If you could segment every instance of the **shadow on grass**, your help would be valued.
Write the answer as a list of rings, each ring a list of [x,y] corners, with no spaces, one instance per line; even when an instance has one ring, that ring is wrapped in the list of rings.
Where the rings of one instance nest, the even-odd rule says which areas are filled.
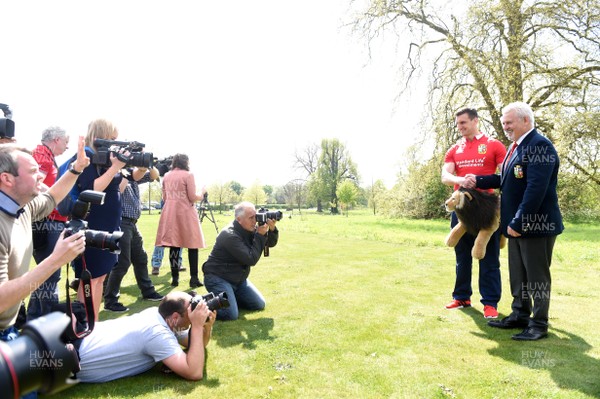
[[[506,330],[489,327],[481,312],[473,307],[462,310],[471,317],[481,332],[473,332],[475,336],[497,342],[498,346],[487,351],[492,355],[517,364],[526,369],[548,370],[552,378],[561,389],[575,390],[592,397],[600,398],[600,382],[597,377],[600,373],[600,361],[586,354],[593,347],[582,338],[570,332],[550,326],[548,338],[533,342],[525,342],[512,340],[512,335],[519,333],[521,329]]]
[[[266,318],[246,319],[245,314],[241,313],[239,319],[234,321],[217,321],[214,328],[211,340],[215,342],[222,347],[232,347],[241,345],[243,348],[250,349],[256,348],[256,341],[272,341],[276,338],[270,335],[274,325],[274,320],[271,318]]]
[[[188,381],[174,374],[166,374],[162,372],[162,363],[158,363],[153,369],[136,376],[119,379],[103,383],[80,383],[56,395],[61,398],[94,399],[101,397],[110,397],[114,395],[118,397],[157,397],[169,397],[184,396],[191,393],[200,386],[204,386],[208,388],[216,388],[220,385],[220,381],[216,378],[211,378],[205,368],[205,375],[203,380],[199,381]]]

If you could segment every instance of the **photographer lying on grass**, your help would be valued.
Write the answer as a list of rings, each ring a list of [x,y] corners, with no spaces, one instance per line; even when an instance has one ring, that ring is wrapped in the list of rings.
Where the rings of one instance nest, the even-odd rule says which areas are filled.
[[[76,375],[81,382],[105,382],[142,373],[150,369],[158,362],[162,361],[171,371],[188,380],[202,380],[205,358],[205,348],[209,341],[213,324],[216,318],[216,312],[209,310],[205,302],[200,302],[192,311],[191,302],[192,296],[183,292],[176,291],[168,294],[161,301],[158,307],[152,307],[133,315],[97,323],[92,334],[82,339],[79,349],[81,371]],[[187,347],[186,353],[180,345]],[[194,337],[188,341],[188,334]]]

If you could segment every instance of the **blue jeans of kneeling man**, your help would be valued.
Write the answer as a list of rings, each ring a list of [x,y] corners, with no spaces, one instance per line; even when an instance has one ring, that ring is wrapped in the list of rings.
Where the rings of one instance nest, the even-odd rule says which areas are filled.
[[[205,274],[204,279],[204,284],[207,291],[212,292],[216,295],[222,292],[226,292],[231,307],[217,310],[217,320],[237,320],[239,316],[239,309],[250,310],[263,310],[266,305],[265,299],[255,286],[247,279],[238,284],[232,284],[225,280],[217,276],[210,274]]]

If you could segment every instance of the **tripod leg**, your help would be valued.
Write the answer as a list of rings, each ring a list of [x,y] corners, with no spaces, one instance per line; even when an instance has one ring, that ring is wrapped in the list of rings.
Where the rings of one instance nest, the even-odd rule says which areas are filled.
[[[215,219],[211,208],[208,208],[210,213],[210,216],[209,221],[210,219],[215,227],[215,229],[218,235],[219,232],[218,227],[215,221]]]

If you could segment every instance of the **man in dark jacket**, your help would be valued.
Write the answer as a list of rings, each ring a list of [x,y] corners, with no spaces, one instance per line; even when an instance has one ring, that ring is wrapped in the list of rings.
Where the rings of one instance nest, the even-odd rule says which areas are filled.
[[[535,129],[533,112],[530,106],[522,102],[510,103],[503,110],[502,122],[504,130],[509,139],[513,142],[502,165],[501,175],[476,176],[476,188],[501,188],[501,232],[508,237],[508,256],[511,291],[513,298],[511,315],[499,321],[488,321],[489,326],[505,329],[524,328],[523,332],[512,336],[516,340],[536,340],[547,336],[551,284],[550,265],[556,237],[564,228],[558,204],[557,187],[557,180],[559,165],[558,155],[552,143]]]
[[[266,246],[273,247],[277,244],[279,233],[275,226],[276,220],[267,219],[267,223],[257,226],[255,205],[248,202],[243,202],[235,206],[235,220],[221,231],[217,237],[216,242],[207,260],[203,265],[204,283],[207,291],[215,293],[226,292],[230,304],[229,308],[220,309],[217,313],[217,320],[236,320],[239,315],[239,309],[254,310],[263,310],[266,304],[265,300],[261,293],[248,279],[251,267],[256,265]]]

